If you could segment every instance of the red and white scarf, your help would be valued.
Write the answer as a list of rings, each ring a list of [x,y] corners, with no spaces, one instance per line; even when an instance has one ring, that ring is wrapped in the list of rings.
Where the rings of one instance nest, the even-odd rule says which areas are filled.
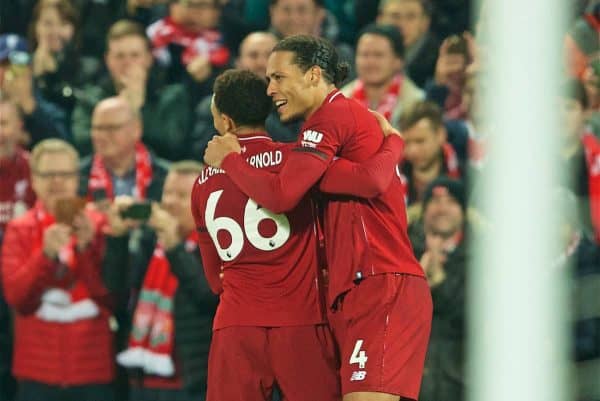
[[[587,132],[581,138],[585,153],[588,177],[588,182],[591,218],[596,240],[600,243],[600,140],[591,133]]]
[[[135,153],[135,171],[136,177],[133,197],[137,199],[145,199],[147,190],[152,180],[153,173],[150,154],[145,146],[140,142],[136,144]],[[114,199],[114,194],[111,176],[108,172],[100,155],[95,155],[93,159],[88,185],[88,194],[92,195],[95,191],[102,190],[106,193],[106,197],[110,199]]]
[[[397,74],[388,87],[386,92],[382,97],[375,109],[378,112],[384,116],[390,122],[401,93],[403,78],[402,74]],[[367,97],[365,87],[362,80],[358,80],[351,97],[368,108],[372,108]]]
[[[445,171],[444,170],[443,174],[451,178],[456,179],[460,179],[461,176],[459,166],[458,158],[454,149],[449,143],[445,143],[442,147],[442,151]],[[405,196],[405,199],[408,203],[408,197],[410,189],[410,181],[404,174],[397,170],[398,175],[399,175]]]
[[[174,22],[169,16],[149,26],[148,31],[148,35],[152,43],[153,51],[156,58],[164,64],[170,64],[171,62],[168,48],[169,44],[176,44],[182,46],[184,49],[181,56],[181,62],[185,65],[189,64],[192,60],[198,56],[207,57],[212,65],[218,67],[223,67],[228,63],[230,56],[229,50],[223,43],[222,35],[218,30],[210,29],[206,29],[200,33],[187,31],[184,27]]]
[[[55,277],[51,287],[43,293],[40,306],[36,312],[36,316],[43,321],[62,323],[70,323],[80,320],[95,318],[99,313],[99,308],[90,297],[89,291],[80,280],[74,280],[78,266],[78,256],[75,251],[76,239],[73,235],[68,244],[59,251],[58,260],[61,266],[58,270],[59,277]],[[36,206],[36,218],[38,222],[38,234],[34,240],[33,249],[40,249],[43,245],[43,234],[48,227],[55,223],[55,218],[44,210],[38,202]]]
[[[130,335],[128,348],[116,356],[118,363],[129,368],[141,368],[148,374],[168,377],[175,374],[175,365],[173,360],[174,346],[174,300],[178,285],[178,278],[171,272],[171,267],[160,244],[157,244],[147,270],[134,314],[132,331]],[[186,249],[189,253],[197,248],[197,232],[193,231],[187,238],[185,244]]]

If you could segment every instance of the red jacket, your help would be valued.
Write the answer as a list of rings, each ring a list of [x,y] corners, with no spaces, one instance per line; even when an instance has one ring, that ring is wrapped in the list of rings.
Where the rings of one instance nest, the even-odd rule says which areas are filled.
[[[19,379],[32,380],[51,385],[65,386],[107,383],[114,379],[114,359],[112,334],[109,328],[108,292],[101,279],[101,262],[104,249],[103,237],[100,231],[100,217],[93,213],[87,213],[97,226],[97,234],[91,245],[78,257],[77,273],[73,280],[81,280],[87,288],[93,301],[98,305],[100,312],[96,317],[69,323],[57,323],[40,320],[35,313],[41,303],[41,296],[48,287],[54,286],[57,263],[49,259],[43,254],[39,238],[41,226],[37,216],[42,207],[37,203],[32,210],[8,224],[3,245],[1,263],[4,295],[8,304],[16,310],[13,373]]]

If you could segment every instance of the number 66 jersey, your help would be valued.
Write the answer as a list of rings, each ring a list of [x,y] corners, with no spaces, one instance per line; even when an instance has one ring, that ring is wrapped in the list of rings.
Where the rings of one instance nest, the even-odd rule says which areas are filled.
[[[312,201],[307,197],[300,202],[296,208],[284,214],[275,214],[259,205],[238,189],[223,170],[206,166],[195,183],[192,194],[192,210],[199,235],[199,244],[205,273],[212,290],[220,295],[220,301],[213,324],[214,330],[232,326],[254,326],[269,327],[311,325],[325,323],[321,289],[316,218]],[[242,150],[242,155],[252,166],[274,172],[279,170],[292,148],[288,145],[274,142],[263,133],[238,137]]]

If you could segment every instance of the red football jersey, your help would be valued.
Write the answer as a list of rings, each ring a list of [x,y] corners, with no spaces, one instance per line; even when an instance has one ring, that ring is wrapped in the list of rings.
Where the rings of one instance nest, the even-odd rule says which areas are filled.
[[[414,256],[407,232],[407,220],[403,192],[400,177],[395,175],[389,188],[379,196],[367,199],[345,196],[326,196],[324,219],[325,238],[329,271],[329,295],[331,302],[340,294],[351,288],[354,281],[372,275],[389,272],[404,273],[423,276],[423,270]],[[335,156],[355,162],[363,162],[375,155],[383,142],[384,136],[373,134],[381,130],[374,116],[365,108],[355,101],[347,99],[340,91],[336,90],[329,94],[321,106],[303,125],[298,141],[303,151],[330,162]]]
[[[223,289],[214,321],[214,329],[232,326],[261,326],[268,327],[319,324],[325,322],[319,279],[320,270],[317,252],[317,233],[313,206],[309,196],[305,197],[294,209],[284,214],[275,214],[257,204],[240,190],[236,186],[223,170],[207,167],[195,183],[192,194],[192,211],[201,237],[199,242],[206,275],[214,291],[221,285]],[[254,167],[274,172],[279,170],[291,150],[291,146],[274,142],[262,132],[253,135],[239,137],[243,157]],[[221,267],[224,274],[221,284],[215,282]]]

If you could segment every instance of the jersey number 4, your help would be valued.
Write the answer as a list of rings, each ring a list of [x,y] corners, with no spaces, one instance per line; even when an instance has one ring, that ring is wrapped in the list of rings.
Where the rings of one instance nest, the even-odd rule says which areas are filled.
[[[224,261],[230,261],[236,258],[243,249],[245,238],[256,248],[263,251],[273,251],[283,246],[290,236],[290,226],[289,221],[285,214],[275,214],[268,210],[260,207],[250,198],[245,207],[244,214],[243,229],[234,219],[227,217],[214,217],[217,204],[224,190],[220,190],[211,193],[207,201],[205,217],[205,224],[220,257]],[[259,223],[264,220],[271,220],[275,223],[276,229],[274,234],[270,237],[263,237],[259,231]],[[226,248],[221,247],[217,238],[217,234],[219,230],[224,230],[228,232],[231,238],[231,244]]]

